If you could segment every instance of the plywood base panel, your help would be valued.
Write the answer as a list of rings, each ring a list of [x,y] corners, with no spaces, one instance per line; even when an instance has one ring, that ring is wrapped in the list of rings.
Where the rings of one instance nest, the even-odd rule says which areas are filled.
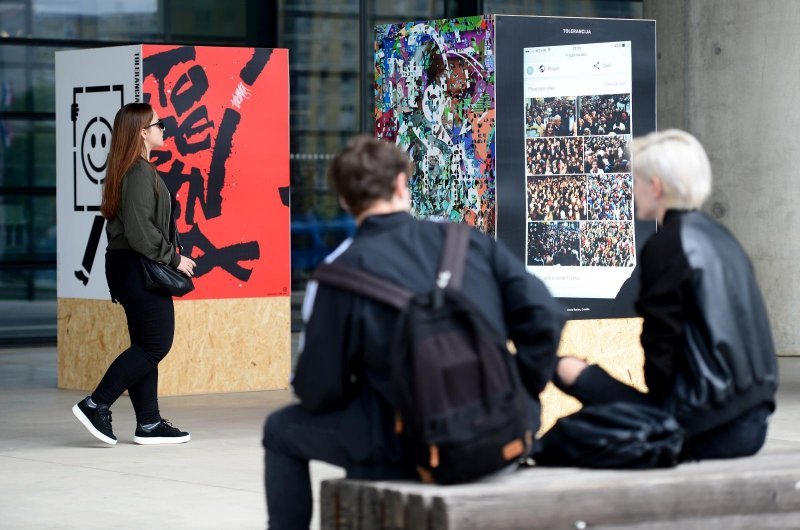
[[[182,301],[175,301],[176,332],[171,351],[159,365],[159,395],[177,395],[281,389],[288,388],[291,366],[290,297],[267,298]],[[124,311],[121,306],[110,301],[58,298],[58,387],[93,391],[112,361],[130,344]]]
[[[560,356],[567,355],[581,358],[591,364],[598,364],[611,375],[623,382],[633,386],[642,391],[646,390],[643,371],[644,354],[640,342],[642,318],[625,319],[583,320],[568,321],[563,331],[558,352]],[[548,430],[558,418],[573,413],[581,407],[578,401],[556,389],[554,385],[549,384],[541,395],[542,409],[542,432]]]
[[[172,395],[280,389],[288,388],[291,367],[290,302],[288,297],[274,298],[223,300],[176,301],[176,333],[172,349],[159,366],[159,395]],[[129,345],[126,320],[122,307],[107,301],[59,298],[58,303],[58,382],[59,388],[93,390],[114,358]],[[643,353],[639,340],[642,319],[569,320],[562,335],[559,355],[573,355],[599,365],[621,381],[644,390]],[[548,430],[558,418],[578,410],[581,404],[559,391],[551,383],[542,395],[542,431]]]

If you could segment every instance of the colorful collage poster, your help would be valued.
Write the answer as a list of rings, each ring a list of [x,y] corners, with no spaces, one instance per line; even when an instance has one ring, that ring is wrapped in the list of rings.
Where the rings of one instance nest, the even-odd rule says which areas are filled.
[[[410,154],[416,168],[409,182],[412,199],[412,212],[416,217],[468,223],[492,235],[495,231],[495,71],[493,36],[493,19],[489,17],[469,17],[453,19],[387,25],[376,27],[375,76],[376,133],[378,137],[394,142]]]

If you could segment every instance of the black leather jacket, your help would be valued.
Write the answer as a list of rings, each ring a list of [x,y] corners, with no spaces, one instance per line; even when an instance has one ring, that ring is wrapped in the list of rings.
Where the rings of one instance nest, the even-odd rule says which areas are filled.
[[[773,409],[778,380],[775,350],[765,306],[748,257],[730,232],[700,211],[667,211],[662,227],[646,244],[641,255],[642,286],[636,308],[644,318],[642,342],[645,352],[645,378],[651,393],[671,410],[690,435],[702,433],[734,419],[756,406],[767,404]]]

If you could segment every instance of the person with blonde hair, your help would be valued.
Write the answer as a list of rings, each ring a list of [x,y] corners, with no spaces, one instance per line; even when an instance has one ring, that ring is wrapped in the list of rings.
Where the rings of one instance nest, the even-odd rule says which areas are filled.
[[[711,192],[711,167],[705,151],[697,138],[681,130],[666,130],[635,139],[632,143],[635,216],[641,220],[656,219],[659,229],[645,244],[639,257],[641,280],[636,309],[643,318],[641,341],[644,351],[644,375],[648,390],[645,394],[614,379],[602,369],[574,357],[562,357],[557,364],[554,381],[558,387],[587,405],[622,401],[658,406],[674,415],[687,434],[680,459],[687,460],[740,457],[755,454],[765,442],[768,418],[774,410],[778,380],[775,352],[767,314],[750,260],[732,234],[699,210]]]
[[[169,444],[189,442],[191,435],[174,427],[160,416],[157,393],[159,363],[168,353],[172,345],[175,322],[172,296],[146,290],[142,261],[146,258],[165,264],[191,277],[196,265],[193,260],[180,254],[170,194],[165,184],[149,160],[151,150],[164,145],[164,124],[150,105],[145,103],[130,103],[120,108],[114,119],[102,196],[101,211],[107,221],[106,276],[112,301],[120,303],[125,308],[131,345],[112,362],[94,392],[72,407],[73,413],[94,437],[110,445],[116,444],[117,439],[113,432],[110,407],[127,389],[135,412],[137,424],[133,441],[138,444]]]

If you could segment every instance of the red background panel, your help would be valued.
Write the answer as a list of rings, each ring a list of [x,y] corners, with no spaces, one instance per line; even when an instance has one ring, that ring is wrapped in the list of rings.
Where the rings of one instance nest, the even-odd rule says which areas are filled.
[[[196,290],[184,299],[205,299],[288,296],[290,280],[290,220],[288,202],[289,174],[289,116],[288,51],[284,49],[260,50],[269,53],[268,61],[251,85],[242,80],[242,70],[254,56],[255,48],[191,47],[144,45],[142,92],[161,118],[168,120],[164,152],[153,158],[165,180],[172,179],[172,189],[177,189],[176,198],[180,206],[178,225],[185,251],[198,261],[198,275],[195,280]],[[203,190],[196,181],[194,191],[203,197],[214,193],[209,187],[212,158],[225,111],[234,109],[240,116],[232,141],[230,155],[224,165],[224,184],[221,191],[221,209],[208,211],[200,198],[193,198],[194,214],[187,219],[190,184],[170,176],[170,170],[177,159],[184,164],[183,174],[195,167],[202,179]],[[194,58],[176,62],[163,77],[166,105],[160,103],[158,81],[147,58],[180,48],[185,58],[193,50]],[[209,86],[191,107],[179,113],[173,104],[172,96],[177,84],[179,94],[194,86],[198,71],[189,72],[195,66],[201,66]],[[213,259],[208,252],[209,244],[218,249],[245,244],[252,252],[255,242],[258,256],[232,258],[233,267],[248,278],[237,278],[230,270]],[[175,134],[190,144],[210,143],[207,148],[194,152],[179,153]],[[198,121],[186,118],[203,106],[208,118]],[[180,125],[192,121],[198,132],[181,133]],[[190,244],[199,230],[209,243]],[[202,82],[193,87],[200,93]],[[287,204],[281,199],[282,190]]]

